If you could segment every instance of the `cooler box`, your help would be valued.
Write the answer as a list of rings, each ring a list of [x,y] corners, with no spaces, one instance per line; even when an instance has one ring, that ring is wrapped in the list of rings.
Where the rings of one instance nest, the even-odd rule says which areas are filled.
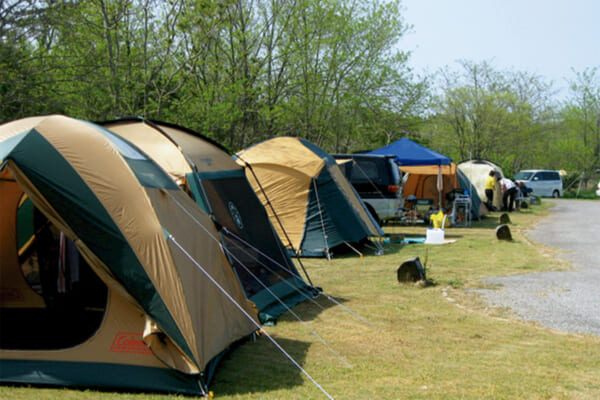
[[[425,243],[428,244],[443,244],[444,242],[444,229],[434,228],[428,228],[426,234],[426,238]]]

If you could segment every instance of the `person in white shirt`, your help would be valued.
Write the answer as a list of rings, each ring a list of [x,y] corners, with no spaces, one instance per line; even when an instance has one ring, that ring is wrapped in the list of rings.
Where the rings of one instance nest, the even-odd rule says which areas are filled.
[[[503,211],[507,211],[512,212],[514,208],[515,199],[517,195],[517,186],[511,179],[498,177],[497,180],[502,190],[503,196],[502,198],[503,202]]]

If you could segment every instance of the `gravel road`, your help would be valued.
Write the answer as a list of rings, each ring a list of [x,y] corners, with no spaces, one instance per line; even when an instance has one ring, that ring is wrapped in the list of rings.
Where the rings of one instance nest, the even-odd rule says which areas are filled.
[[[574,267],[573,271],[532,273],[507,277],[486,279],[487,283],[503,285],[498,290],[478,290],[490,304],[512,308],[521,318],[537,322],[546,327],[574,333],[588,333],[600,335],[600,248],[599,244],[600,232],[600,201],[553,200],[547,200],[556,204],[551,208],[552,213],[527,234],[533,242],[545,244],[564,251],[560,256],[569,261]]]

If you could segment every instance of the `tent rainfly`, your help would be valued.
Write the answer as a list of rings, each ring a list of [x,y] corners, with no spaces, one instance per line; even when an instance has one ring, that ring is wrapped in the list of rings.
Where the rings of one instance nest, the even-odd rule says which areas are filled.
[[[257,311],[247,299],[219,243],[209,237],[219,235],[209,216],[147,155],[113,132],[91,123],[56,115],[23,119],[0,126],[0,275],[0,382],[71,386],[103,387],[175,392],[199,395],[204,393],[218,359],[233,343],[250,335],[258,329]]]
[[[318,295],[319,291],[303,280],[270,222],[265,210],[245,176],[244,169],[234,161],[226,149],[215,142],[191,130],[164,122],[131,118],[100,123],[134,144],[156,161],[196,202],[213,219],[230,263],[248,298],[257,306],[261,323],[271,324],[284,312],[298,303]]]
[[[264,205],[275,228],[283,242],[290,251],[302,256],[330,257],[332,248],[346,244],[356,251],[352,244],[360,243],[371,237],[380,237],[384,233],[374,220],[332,157],[319,147],[303,139],[290,137],[277,137],[256,144],[236,154],[235,158],[239,164],[246,167],[246,175],[258,196]]]

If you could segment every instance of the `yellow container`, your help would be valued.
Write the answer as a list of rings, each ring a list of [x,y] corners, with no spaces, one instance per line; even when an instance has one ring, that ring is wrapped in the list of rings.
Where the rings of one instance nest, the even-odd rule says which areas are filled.
[[[447,216],[440,210],[439,212],[430,216],[430,220],[431,220],[433,224],[433,228],[439,229],[443,229],[445,225]]]

